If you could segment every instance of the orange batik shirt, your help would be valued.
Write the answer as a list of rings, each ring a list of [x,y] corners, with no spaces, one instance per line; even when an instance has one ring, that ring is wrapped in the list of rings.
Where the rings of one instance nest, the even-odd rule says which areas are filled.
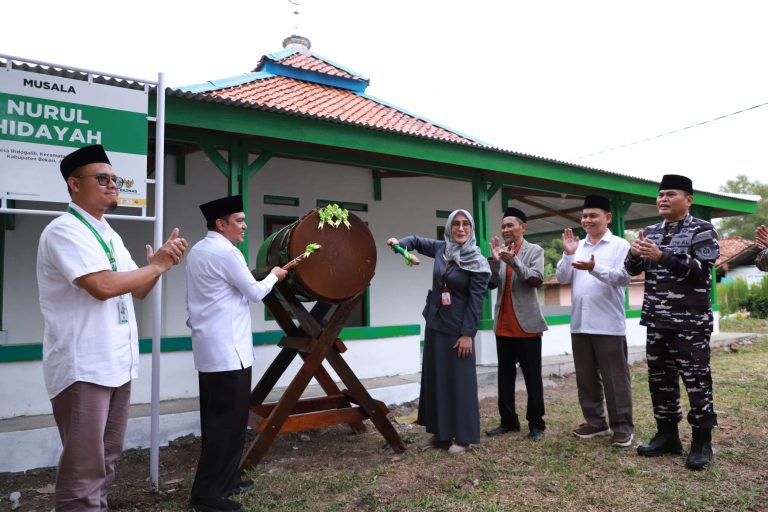
[[[541,336],[541,333],[528,333],[523,330],[518,321],[514,310],[510,291],[513,269],[510,264],[506,264],[506,273],[505,278],[504,291],[499,312],[499,318],[497,322],[496,333],[497,336],[516,338],[531,338]],[[517,255],[520,249],[521,245],[515,246],[515,254]]]

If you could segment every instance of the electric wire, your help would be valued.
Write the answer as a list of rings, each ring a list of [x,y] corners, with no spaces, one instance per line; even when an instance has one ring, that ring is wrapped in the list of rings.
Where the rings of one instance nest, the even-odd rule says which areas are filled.
[[[569,160],[571,162],[598,155],[610,152],[624,148],[653,140],[700,126],[718,121],[768,105],[768,102],[764,102],[750,107],[717,117],[677,129],[673,130],[653,136],[609,148],[577,157]]]

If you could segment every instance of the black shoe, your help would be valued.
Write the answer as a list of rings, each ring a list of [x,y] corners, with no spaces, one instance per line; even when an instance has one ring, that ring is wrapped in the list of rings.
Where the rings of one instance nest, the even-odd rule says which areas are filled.
[[[240,480],[233,485],[224,495],[225,499],[233,495],[238,494],[243,491],[253,487],[255,481],[247,479],[245,480]]]
[[[533,428],[526,437],[532,441],[539,441],[543,440],[545,432],[543,429]]]
[[[692,430],[692,442],[690,451],[686,461],[686,467],[691,470],[697,471],[705,468],[711,461],[713,457],[713,453],[711,445],[711,428],[698,428],[694,427]]]
[[[667,454],[682,454],[682,445],[679,437],[678,426],[676,422],[664,421],[657,420],[658,431],[648,444],[640,444],[637,448],[638,455],[648,457],[655,457]]]
[[[508,427],[501,425],[485,432],[487,436],[495,436],[505,434],[511,432],[519,432],[520,430],[519,424],[517,427]]]
[[[188,506],[188,512],[239,512],[244,511],[240,503],[224,498],[200,498],[193,500],[191,500]]]

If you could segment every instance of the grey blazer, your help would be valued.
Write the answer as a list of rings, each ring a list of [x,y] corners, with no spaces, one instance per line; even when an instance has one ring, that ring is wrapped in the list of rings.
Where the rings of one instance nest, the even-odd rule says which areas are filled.
[[[544,259],[544,252],[541,247],[524,240],[519,252],[512,260],[511,295],[513,308],[518,321],[523,330],[529,333],[545,332],[548,328],[540,309],[537,292],[543,281]],[[489,288],[497,288],[497,298],[494,309],[494,331],[496,330],[503,294],[509,292],[505,289],[506,265],[505,261],[492,262],[492,272],[495,272],[496,263],[498,263],[498,273],[492,277]]]

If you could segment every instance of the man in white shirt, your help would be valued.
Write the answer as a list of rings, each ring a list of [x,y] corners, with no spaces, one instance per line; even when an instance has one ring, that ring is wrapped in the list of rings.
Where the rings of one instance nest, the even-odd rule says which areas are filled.
[[[180,261],[186,248],[186,241],[178,237],[178,228],[156,253],[147,245],[148,265],[139,269],[119,237],[104,218],[104,214],[116,207],[122,179],[116,175],[102,146],[96,145],[82,148],[66,156],[59,165],[72,199],[66,212],[47,225],[40,238],[37,257],[37,275],[40,307],[44,318],[43,363],[44,377],[63,448],[58,467],[56,485],[56,511],[107,511],[107,491],[114,477],[115,463],[122,450],[129,409],[131,380],[138,377],[138,334],[132,298],[144,299],[162,274]]]
[[[613,434],[611,442],[613,446],[625,448],[631,446],[633,434],[631,383],[627,355],[624,296],[630,278],[624,267],[624,261],[630,246],[627,241],[612,234],[608,228],[611,218],[609,199],[595,195],[587,195],[584,202],[581,224],[588,237],[581,242],[568,228],[563,232],[564,254],[557,266],[556,278],[561,284],[571,283],[572,293],[571,337],[579,400],[586,423],[573,430],[574,436],[584,439]],[[605,419],[604,398],[607,405],[609,424]]]
[[[200,511],[241,510],[240,504],[227,498],[243,488],[252,486],[253,482],[240,480],[238,468],[245,441],[248,417],[253,355],[250,303],[263,299],[277,282],[285,278],[287,271],[275,266],[263,281],[256,281],[249,270],[243,255],[233,244],[242,242],[247,228],[243,211],[242,197],[238,195],[219,199],[200,206],[209,230],[206,237],[193,246],[186,261],[188,325],[191,329],[194,361],[199,374],[202,447],[196,475],[191,491],[190,509]]]

